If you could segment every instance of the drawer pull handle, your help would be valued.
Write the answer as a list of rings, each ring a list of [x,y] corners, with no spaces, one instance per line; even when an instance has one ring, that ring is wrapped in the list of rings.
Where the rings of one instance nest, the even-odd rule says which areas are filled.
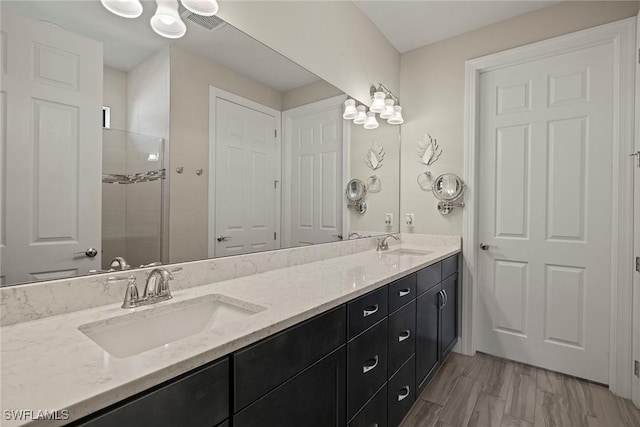
[[[377,423],[375,423],[370,426],[371,427],[379,427],[379,424]]]
[[[410,393],[410,388],[407,384],[407,386],[405,386],[401,389],[401,393],[399,394],[398,395],[398,401],[401,401],[408,397]]]
[[[398,292],[399,297],[403,297],[410,294],[410,288],[405,288],[407,289],[403,289]]]
[[[363,317],[367,317],[371,315],[376,313],[379,310],[379,306],[380,305],[376,304],[373,306],[365,307],[363,311]]]
[[[367,361],[368,362],[370,361],[374,363],[366,364],[363,367],[363,373],[366,373],[372,370],[377,366],[379,362],[379,358],[377,354],[375,357]]]
[[[401,342],[409,338],[411,334],[410,330],[407,330],[403,331],[399,334],[398,341]]]

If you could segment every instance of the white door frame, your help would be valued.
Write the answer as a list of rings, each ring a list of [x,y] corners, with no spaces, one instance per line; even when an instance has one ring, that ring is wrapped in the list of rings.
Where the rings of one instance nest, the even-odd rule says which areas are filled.
[[[464,168],[464,179],[467,187],[463,217],[463,254],[462,331],[461,350],[464,354],[473,355],[476,350],[473,327],[476,315],[477,287],[474,281],[478,274],[478,221],[479,217],[476,185],[479,181],[479,152],[477,147],[479,122],[479,78],[481,73],[525,63],[578,49],[612,42],[614,46],[614,132],[612,136],[613,168],[612,196],[611,300],[609,388],[615,393],[624,397],[631,397],[631,379],[628,374],[632,361],[632,247],[633,213],[632,170],[628,155],[633,145],[634,119],[634,99],[635,25],[636,17],[623,20],[471,60],[466,62]]]
[[[640,272],[635,272],[634,279],[633,338],[633,361],[640,361]],[[634,194],[634,222],[634,244],[635,250],[634,257],[640,257],[640,169],[635,169]],[[638,61],[635,65],[636,70],[635,75],[635,111],[640,113],[640,55]],[[640,379],[632,375],[632,399],[635,405],[640,408]],[[640,118],[636,113],[635,126],[635,147],[632,152],[640,151]],[[640,52],[640,11],[636,19],[636,51]],[[640,159],[633,159],[639,161]]]
[[[208,257],[215,257],[216,244],[215,203],[215,180],[216,172],[215,163],[216,155],[215,151],[216,145],[216,100],[219,98],[268,115],[274,116],[276,120],[276,147],[275,160],[276,180],[282,181],[281,174],[281,112],[277,110],[210,85],[209,88],[209,152],[208,213]],[[281,236],[281,190],[276,193],[276,222],[275,227],[277,235],[276,246],[280,248]]]

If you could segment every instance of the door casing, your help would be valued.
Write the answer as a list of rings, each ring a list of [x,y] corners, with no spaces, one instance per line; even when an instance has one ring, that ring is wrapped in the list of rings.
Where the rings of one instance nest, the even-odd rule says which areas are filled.
[[[614,42],[614,132],[612,136],[613,168],[614,172],[612,190],[611,302],[609,387],[614,393],[627,398],[631,396],[631,379],[628,374],[632,361],[632,296],[633,210],[632,171],[628,156],[633,146],[634,122],[634,77],[636,17],[622,20],[471,60],[466,61],[465,110],[464,179],[466,186],[463,227],[462,337],[460,347],[462,354],[475,355],[474,334],[477,296],[474,281],[478,276],[478,221],[479,217],[476,185],[479,181],[478,125],[479,77],[482,72],[508,67],[590,46]]]

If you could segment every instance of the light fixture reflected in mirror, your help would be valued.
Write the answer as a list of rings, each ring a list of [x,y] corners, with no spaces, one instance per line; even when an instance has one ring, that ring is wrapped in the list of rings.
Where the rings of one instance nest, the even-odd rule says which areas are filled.
[[[138,0],[101,0],[102,5],[109,11],[114,14],[121,17],[128,18],[135,18],[139,17],[142,13],[143,9],[141,2]]]
[[[381,113],[385,111],[385,100],[386,96],[384,92],[380,90],[379,90],[375,92],[374,93],[372,99],[372,103],[370,107],[370,111],[376,113]]]
[[[365,124],[367,117],[366,110],[366,106],[362,105],[358,105],[356,109],[357,109],[357,115],[353,122],[353,123],[358,124]]]
[[[205,16],[212,16],[216,14],[219,8],[218,4],[216,0],[182,0],[183,6],[188,10],[198,15]]]
[[[388,119],[394,116],[395,115],[394,106],[394,100],[392,99],[386,99],[385,102],[385,110],[380,114],[380,118],[384,119]]]
[[[344,109],[343,118],[346,120],[351,120],[356,118],[358,114],[358,112],[356,108],[356,103],[354,99],[348,98],[344,103]]]
[[[376,119],[375,114],[375,113],[371,111],[367,113],[367,117],[366,121],[364,125],[364,128],[369,130],[376,129],[379,125],[379,124]]]
[[[152,29],[158,34],[166,38],[175,39],[182,37],[186,32],[186,25],[181,19],[178,13],[178,0],[156,0],[157,4],[157,8],[156,12],[150,21]]]
[[[402,108],[400,105],[396,105],[395,107],[394,105],[394,109],[395,115],[394,113],[393,117],[389,118],[387,122],[390,124],[395,124],[399,125],[404,123],[404,120],[402,114]]]

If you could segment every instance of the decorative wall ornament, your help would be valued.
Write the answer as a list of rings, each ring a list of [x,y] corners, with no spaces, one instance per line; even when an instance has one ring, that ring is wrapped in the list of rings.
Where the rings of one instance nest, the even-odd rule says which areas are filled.
[[[374,171],[382,167],[382,163],[386,154],[383,147],[376,141],[375,141],[372,147],[366,153],[364,161],[367,166]]]
[[[438,145],[436,139],[429,134],[425,134],[422,139],[418,142],[417,147],[417,152],[420,159],[420,163],[429,166],[433,165],[439,158],[442,153],[442,149]]]
[[[382,186],[381,181],[376,175],[372,175],[366,180],[367,191],[371,193],[376,193],[381,191],[382,190]]]

